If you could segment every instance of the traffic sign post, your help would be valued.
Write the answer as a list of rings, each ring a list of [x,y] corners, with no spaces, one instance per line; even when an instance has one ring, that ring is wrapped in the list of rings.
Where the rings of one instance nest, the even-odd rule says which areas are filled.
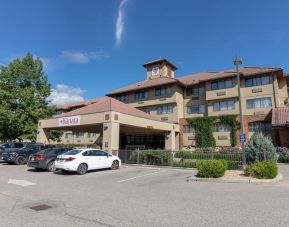
[[[240,134],[240,141],[241,143],[245,143],[246,141],[246,137],[244,133]]]

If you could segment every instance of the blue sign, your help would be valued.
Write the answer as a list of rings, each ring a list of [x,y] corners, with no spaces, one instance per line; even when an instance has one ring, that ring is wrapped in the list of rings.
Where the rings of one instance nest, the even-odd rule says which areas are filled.
[[[240,142],[242,143],[246,142],[246,137],[244,133],[242,134],[240,134]]]

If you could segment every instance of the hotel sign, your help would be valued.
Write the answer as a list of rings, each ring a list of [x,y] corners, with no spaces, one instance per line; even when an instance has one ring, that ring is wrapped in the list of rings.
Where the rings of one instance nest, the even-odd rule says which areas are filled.
[[[152,68],[152,76],[155,76],[159,74],[159,67],[156,67]]]
[[[58,126],[67,126],[80,125],[80,116],[72,116],[70,117],[65,117],[59,118]]]

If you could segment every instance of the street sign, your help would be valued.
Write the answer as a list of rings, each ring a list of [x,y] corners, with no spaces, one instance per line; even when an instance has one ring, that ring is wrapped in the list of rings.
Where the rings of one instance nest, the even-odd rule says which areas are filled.
[[[244,133],[242,134],[240,134],[240,142],[242,143],[246,142],[246,137]]]

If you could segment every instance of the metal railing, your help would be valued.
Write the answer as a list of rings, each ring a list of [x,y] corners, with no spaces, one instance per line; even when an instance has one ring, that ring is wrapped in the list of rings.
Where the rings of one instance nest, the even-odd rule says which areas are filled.
[[[226,160],[228,164],[228,169],[242,169],[242,152],[204,152],[186,151],[182,151],[174,152],[163,150],[119,150],[119,157],[123,163],[128,164],[152,165],[163,166],[168,166],[190,168],[196,168],[198,162],[202,160]],[[257,153],[253,154],[246,154],[246,163],[249,164],[255,161],[277,160],[271,154],[265,153]]]

